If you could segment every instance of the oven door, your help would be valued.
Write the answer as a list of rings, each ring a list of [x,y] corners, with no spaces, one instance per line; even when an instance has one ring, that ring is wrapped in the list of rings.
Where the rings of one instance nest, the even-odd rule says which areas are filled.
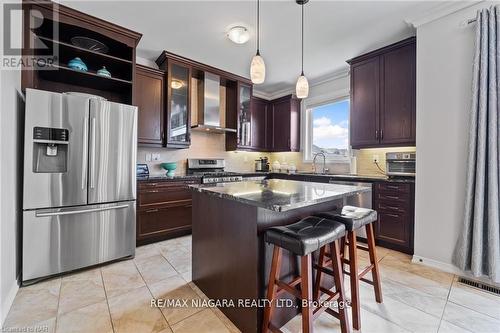
[[[386,174],[390,176],[415,176],[416,172],[416,161],[414,160],[387,160],[386,163]]]

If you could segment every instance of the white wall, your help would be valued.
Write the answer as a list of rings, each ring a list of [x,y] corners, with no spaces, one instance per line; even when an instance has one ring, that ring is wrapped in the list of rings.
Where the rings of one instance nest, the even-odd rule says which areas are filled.
[[[492,3],[481,3],[421,26],[417,28],[417,157],[416,208],[415,237],[415,259],[423,259],[424,263],[440,267],[452,271],[456,269],[451,262],[456,241],[462,227],[467,156],[469,109],[471,104],[472,68],[475,24],[460,28],[460,22],[474,17],[478,8],[489,7]]]
[[[18,199],[19,189],[18,184],[19,176],[21,172],[18,153],[21,147],[18,138],[18,128],[20,119],[18,97],[21,85],[21,74],[19,70],[0,70],[0,155],[1,159],[0,168],[0,302],[0,328],[6,316],[18,289],[17,280],[17,243]],[[19,23],[19,30],[15,32],[14,37],[21,39],[21,27]],[[1,30],[3,26],[0,30],[0,36],[4,36]],[[0,40],[0,46],[4,42]]]

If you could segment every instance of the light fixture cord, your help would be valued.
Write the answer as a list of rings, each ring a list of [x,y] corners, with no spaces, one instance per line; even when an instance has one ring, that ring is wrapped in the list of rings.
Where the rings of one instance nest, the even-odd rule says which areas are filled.
[[[259,51],[260,45],[260,0],[257,0],[257,55],[261,54],[260,53]]]
[[[301,64],[301,74],[303,77],[304,73],[303,69],[304,67],[304,2],[302,2],[301,7],[302,17],[301,26],[302,24],[301,31],[301,37],[302,41],[301,50],[302,55]]]

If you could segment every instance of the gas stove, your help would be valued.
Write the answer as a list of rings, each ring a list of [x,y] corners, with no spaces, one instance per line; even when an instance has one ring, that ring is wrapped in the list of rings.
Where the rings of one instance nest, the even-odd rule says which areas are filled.
[[[242,179],[244,178],[240,175],[235,173],[227,172],[221,172],[217,173],[208,173],[202,176],[202,184],[212,184],[217,183],[232,182],[236,182],[244,180]]]
[[[188,159],[188,164],[187,173],[191,175],[201,175],[202,179],[201,180],[202,184],[213,184],[227,182],[233,182],[242,181],[243,177],[237,173],[224,171],[225,165],[225,161],[222,159]]]

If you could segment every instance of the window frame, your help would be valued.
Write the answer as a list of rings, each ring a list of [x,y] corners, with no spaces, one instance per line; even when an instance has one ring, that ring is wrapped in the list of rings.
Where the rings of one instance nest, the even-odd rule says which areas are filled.
[[[349,122],[348,145],[347,157],[333,156],[326,154],[326,163],[333,164],[350,164],[351,160],[350,157],[352,153],[352,149],[350,143],[350,131],[351,111],[350,94],[342,94],[342,95],[326,99],[316,102],[308,103],[304,103],[304,124],[303,131],[304,129],[303,142],[304,142],[303,159],[303,163],[312,163],[313,159],[312,148],[313,123],[312,118],[312,110],[315,108],[330,104],[332,104],[346,100],[349,100],[349,111],[348,118]]]

